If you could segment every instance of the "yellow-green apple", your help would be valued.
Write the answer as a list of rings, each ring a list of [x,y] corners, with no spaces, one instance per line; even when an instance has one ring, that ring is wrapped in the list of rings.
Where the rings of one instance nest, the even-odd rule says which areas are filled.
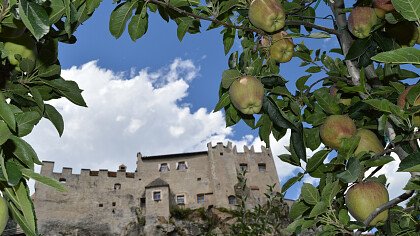
[[[272,36],[272,43],[270,47],[270,52],[269,57],[277,62],[282,63],[290,61],[292,59],[294,51],[294,46],[293,42],[291,38],[287,38],[287,33],[283,31]]]
[[[382,16],[383,14],[373,8],[367,7],[355,7],[351,12],[348,19],[348,26],[349,30],[355,37],[360,38],[365,38],[369,36],[374,26],[378,24],[380,20],[378,16]]]
[[[285,12],[281,3],[277,0],[253,0],[250,5],[248,13],[249,19],[252,24],[256,27],[270,33],[282,29],[285,25]]]
[[[372,181],[368,181],[366,182],[361,182],[354,185],[347,191],[345,198],[345,202],[348,209],[350,213],[357,221],[364,222],[371,213],[377,208],[383,204],[389,201],[389,195],[387,190],[384,185],[378,182]],[[388,209],[382,212],[371,221],[369,225],[374,226],[379,222],[385,222],[388,217]]]
[[[391,12],[395,10],[395,9],[391,1],[392,0],[373,0],[373,7],[384,10],[386,12]]]
[[[385,28],[385,33],[389,36],[395,39],[398,44],[404,47],[410,47],[414,45],[416,43],[419,38],[419,32],[415,23],[414,22],[406,21],[402,21],[395,24],[387,24]]]
[[[244,76],[235,80],[232,84],[229,89],[229,93],[230,99],[235,108],[244,114],[254,114],[260,112],[262,105],[263,98],[264,94],[264,88],[262,83],[257,78],[250,76]]]
[[[11,65],[18,65],[19,61],[15,58],[15,55],[19,54],[22,58],[26,58],[35,61],[37,53],[36,46],[36,42],[33,38],[28,35],[23,35],[17,38],[13,38],[4,40],[1,40],[4,42],[4,46],[3,50],[9,61]]]
[[[350,138],[356,133],[356,126],[353,120],[347,115],[332,115],[328,116],[320,128],[320,136],[324,144],[332,148],[337,149],[341,148],[343,139]]]
[[[358,145],[354,153],[356,155],[364,151],[364,152],[368,152],[372,151],[376,154],[382,153],[384,150],[384,148],[382,144],[374,132],[370,131],[371,130],[361,128],[357,130],[356,135],[356,136],[360,137],[360,140]]]
[[[406,104],[406,97],[409,92],[413,86],[409,86],[400,94],[397,101],[397,105],[402,108],[405,108]],[[420,113],[416,113],[413,118],[412,122],[415,127],[420,127]],[[413,105],[416,106],[420,106],[420,95],[418,95]]]
[[[5,228],[9,217],[7,203],[6,205],[6,200],[2,197],[0,195],[0,235],[1,235]]]

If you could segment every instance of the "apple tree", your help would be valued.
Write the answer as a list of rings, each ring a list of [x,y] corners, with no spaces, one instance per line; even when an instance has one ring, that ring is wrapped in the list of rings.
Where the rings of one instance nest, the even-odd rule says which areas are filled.
[[[419,0],[361,0],[352,2],[346,7],[344,0],[205,0],[114,0],[116,6],[110,15],[109,28],[111,34],[117,38],[123,34],[126,28],[132,40],[138,40],[148,31],[148,14],[159,14],[164,21],[176,23],[179,41],[187,34],[199,34],[204,24],[210,30],[220,30],[228,67],[222,72],[219,94],[220,99],[214,110],[224,110],[227,127],[242,121],[252,129],[257,129],[260,137],[269,146],[271,136],[278,140],[290,132],[289,154],[279,155],[281,160],[301,169],[299,173],[282,185],[282,193],[307,176],[318,179],[319,185],[303,184],[300,197],[293,205],[289,215],[294,221],[287,227],[290,233],[298,233],[308,228],[317,227],[323,235],[359,235],[364,231],[376,228],[379,235],[416,235],[419,229],[420,154],[418,145],[420,118],[420,86],[417,73],[420,63],[420,51],[414,45],[419,42],[420,4]],[[0,6],[0,48],[1,52],[0,79],[0,189],[3,197],[0,201],[0,231],[10,215],[28,235],[37,235],[36,217],[28,191],[27,180],[31,178],[61,190],[65,190],[54,180],[46,178],[34,172],[34,164],[41,164],[33,148],[23,139],[43,117],[50,120],[61,136],[65,124],[58,111],[46,101],[63,97],[80,106],[86,106],[77,83],[60,77],[61,68],[58,59],[58,43],[74,44],[77,40],[73,34],[80,25],[91,16],[102,0],[3,0]],[[383,167],[394,161],[394,156],[401,160],[398,171],[411,173],[411,178],[405,186],[401,186],[401,196],[389,200],[386,175],[374,175]],[[332,37],[340,46],[327,51],[313,47],[313,41]],[[306,71],[304,76],[285,78],[282,74],[284,68],[290,69],[295,60],[300,64],[295,70]],[[238,51],[231,50],[236,40],[243,47]],[[330,19],[330,24],[319,24],[319,18]],[[397,205],[408,198],[408,203],[403,207]],[[308,148],[315,153],[308,157]],[[296,89],[289,88],[291,83]],[[8,208],[5,212],[4,202]]]

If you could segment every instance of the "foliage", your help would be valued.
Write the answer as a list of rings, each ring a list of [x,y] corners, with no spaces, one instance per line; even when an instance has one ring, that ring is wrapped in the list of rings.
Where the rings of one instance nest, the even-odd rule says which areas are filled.
[[[391,0],[397,11],[388,13],[376,25],[372,25],[369,36],[362,39],[355,38],[348,30],[346,13],[357,6],[372,6],[372,0],[358,0],[348,9],[342,0],[329,1],[313,0],[280,0],[285,12],[285,26],[282,34],[289,38],[302,38],[300,42],[294,45],[293,61],[300,61],[300,67],[306,74],[299,78],[283,78],[282,69],[289,69],[270,58],[270,49],[274,33],[268,33],[250,24],[248,12],[250,0],[208,0],[204,2],[196,0],[114,0],[116,6],[110,15],[109,28],[112,35],[119,39],[127,27],[131,40],[137,40],[147,32],[149,14],[159,14],[164,21],[177,23],[177,37],[181,40],[188,34],[199,34],[207,21],[207,30],[220,29],[225,52],[228,56],[228,67],[222,74],[219,96],[221,100],[216,104],[215,111],[224,109],[227,127],[234,125],[242,120],[252,129],[258,129],[260,138],[269,146],[271,136],[278,140],[290,130],[289,154],[279,156],[280,160],[303,169],[283,185],[282,192],[286,192],[291,186],[309,176],[319,180],[319,185],[304,184],[299,198],[291,209],[290,216],[294,221],[288,226],[289,232],[298,233],[311,226],[319,227],[324,235],[349,234],[356,230],[356,234],[372,229],[368,222],[351,222],[344,200],[345,192],[353,183],[369,179],[386,184],[386,176],[371,177],[380,169],[395,159],[388,154],[395,153],[402,162],[398,171],[410,172],[412,177],[404,188],[407,192],[379,208],[383,211],[390,208],[391,218],[383,225],[377,225],[378,234],[391,235],[405,234],[412,235],[418,233],[418,192],[420,188],[418,172],[420,164],[418,140],[419,136],[418,129],[413,121],[420,111],[415,102],[419,96],[418,72],[419,62],[419,49],[415,47],[401,47],[392,36],[383,31],[386,24],[394,24],[406,20],[420,24],[420,2],[416,0]],[[7,202],[12,217],[28,235],[37,235],[36,219],[26,183],[30,177],[60,190],[64,190],[56,181],[34,173],[34,165],[41,163],[32,147],[23,139],[43,117],[50,120],[61,136],[64,129],[64,122],[57,109],[44,102],[64,97],[78,106],[86,106],[77,83],[60,77],[61,68],[58,59],[58,43],[74,44],[76,40],[74,33],[81,24],[91,16],[102,0],[4,0],[0,6],[0,47],[1,53],[0,76],[0,189]],[[328,116],[346,114],[354,120],[357,127],[372,130],[385,146],[385,150],[378,154],[365,152],[354,154],[360,140],[356,136],[343,140],[342,147],[334,151],[323,145],[319,133],[320,127]],[[228,92],[233,80],[244,75],[253,76],[259,79],[264,86],[264,97],[261,113],[254,115],[241,114],[231,103]],[[336,36],[341,47],[329,51],[307,47],[309,41]],[[403,107],[396,105],[399,96],[409,84],[415,84],[405,98],[407,104]],[[396,204],[408,198],[413,199],[404,210]],[[318,7],[322,4],[331,9],[331,14],[326,16]],[[319,18],[330,19],[332,27],[318,24]],[[235,41],[241,42],[241,50],[231,52]],[[307,147],[316,153],[312,156],[307,157]],[[254,212],[264,215],[266,208]],[[262,221],[256,227],[265,227]]]

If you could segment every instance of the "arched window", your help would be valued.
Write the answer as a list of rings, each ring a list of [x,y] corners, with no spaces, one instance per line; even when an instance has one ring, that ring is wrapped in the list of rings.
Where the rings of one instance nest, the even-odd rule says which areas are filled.
[[[121,189],[121,184],[119,183],[115,183],[114,186],[114,190],[118,190]]]
[[[228,201],[229,205],[235,205],[236,203],[236,197],[232,195],[228,196]]]
[[[59,182],[62,183],[66,183],[66,178],[59,178]]]

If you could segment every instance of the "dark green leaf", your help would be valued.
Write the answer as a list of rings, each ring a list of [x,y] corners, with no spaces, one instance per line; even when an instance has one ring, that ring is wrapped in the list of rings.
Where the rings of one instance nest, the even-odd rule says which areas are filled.
[[[350,217],[346,209],[341,209],[339,212],[339,220],[342,224],[347,225],[350,221]]]
[[[297,127],[295,125],[285,118],[281,112],[278,107],[272,99],[271,97],[265,96],[263,100],[263,108],[265,112],[269,115],[270,119],[273,123],[279,127],[286,128],[291,128],[292,130],[299,131]]]
[[[30,236],[35,236],[38,234],[32,231],[31,232],[30,226],[29,226],[20,210],[12,203],[9,203],[9,209],[12,214],[12,216],[13,220],[19,224],[20,228],[24,231],[25,235]]]
[[[397,171],[402,172],[420,172],[420,152],[416,152],[416,153],[409,154],[406,158],[402,160]]]
[[[17,132],[18,136],[21,137],[25,136],[31,132],[34,127],[39,121],[41,119],[41,115],[38,112],[34,111],[30,111],[26,112],[18,113],[16,114]]]
[[[342,139],[341,144],[342,145],[339,150],[339,154],[347,160],[353,155],[354,151],[358,146],[360,141],[360,136],[354,136],[350,138],[346,138]]]
[[[20,181],[22,177],[22,174],[18,167],[15,163],[10,160],[5,163],[5,167],[7,174],[7,181],[9,185],[9,186],[13,186],[17,185]]]
[[[298,173],[297,176],[295,176],[291,178],[287,181],[283,185],[281,189],[282,193],[284,193],[292,186],[296,183],[300,181],[303,178],[304,174],[302,173]],[[288,154],[284,154],[282,155],[286,155]]]
[[[325,202],[321,201],[320,201],[315,204],[315,205],[312,209],[309,215],[309,217],[315,217],[324,213],[327,211],[328,206]]]
[[[228,89],[233,82],[238,78],[242,76],[242,75],[238,70],[234,69],[228,69],[230,70],[225,70],[222,75],[222,87],[226,89]]]
[[[62,135],[64,128],[64,122],[62,117],[60,113],[52,106],[48,104],[45,105],[45,110],[44,117],[50,120],[57,130],[60,136]]]
[[[308,87],[304,85],[307,81],[312,75],[310,74],[308,75],[306,75],[299,78],[296,82],[296,88],[301,91],[302,91]]]
[[[307,172],[311,172],[315,171],[318,167],[320,165],[321,165],[330,152],[330,150],[321,150],[316,153],[310,158],[309,158],[307,163],[306,170]]]
[[[384,155],[386,156],[380,156],[371,158],[363,163],[364,166],[366,167],[370,167],[381,166],[393,161],[394,161],[394,158],[388,155]]]
[[[38,40],[48,33],[50,28],[50,24],[48,15],[45,10],[42,6],[37,4],[38,3],[31,2],[27,0],[20,0],[18,4],[19,8],[19,15],[22,21],[30,32],[34,35],[34,37]]]
[[[324,187],[322,190],[321,196],[322,200],[326,202],[328,206],[331,206],[334,199],[339,192],[340,190],[339,180],[336,181],[331,183],[331,182],[324,186]]]
[[[2,92],[0,92],[0,118],[2,118],[12,131],[15,131],[16,129],[16,122],[15,117],[11,109],[7,103]]]
[[[25,182],[21,181],[19,184],[13,187],[14,190],[19,204],[18,207],[21,211],[23,214],[26,224],[32,232],[37,232],[36,225],[36,221],[34,207],[31,199],[29,195],[29,189],[25,183]]]
[[[224,107],[230,104],[230,102],[229,93],[224,93],[220,98],[218,103],[216,105],[213,112],[216,112],[220,110]]]
[[[9,129],[7,125],[4,121],[0,120],[0,145],[1,145],[7,141],[11,136],[12,134]]]
[[[319,89],[314,92],[314,95],[318,103],[325,112],[329,114],[339,114],[341,113],[341,109],[339,105],[338,104],[338,99],[335,97],[329,94],[329,92],[327,88],[322,88],[324,89]]]
[[[259,127],[259,136],[261,140],[263,140],[269,147],[270,141],[270,139],[269,138],[272,130],[273,124],[272,122],[266,114],[262,115],[257,124],[257,127]]]
[[[82,91],[78,86],[76,82],[59,78],[60,79],[48,80],[43,80],[43,82],[53,88],[55,91],[64,96],[72,102],[77,105],[82,106],[87,106],[81,94]]]
[[[27,142],[20,138],[15,136],[12,136],[8,142],[8,145],[10,145],[11,151],[16,157],[24,163],[31,169],[33,169],[33,163],[42,164],[38,158],[37,154],[31,146],[31,145],[27,143]]]
[[[291,207],[290,209],[289,216],[292,220],[294,220],[303,215],[310,207],[302,201],[295,201]]]
[[[313,151],[317,149],[320,146],[321,142],[319,134],[319,127],[314,127],[312,128],[304,128],[305,143],[307,147],[311,149]]]
[[[44,104],[42,96],[38,90],[38,89],[34,87],[30,87],[32,88],[29,88],[32,96],[34,100],[37,104],[41,111],[42,113],[44,110]]]
[[[420,64],[420,50],[416,48],[410,47],[404,47],[406,48],[402,48],[377,54],[371,58],[372,60],[380,62],[398,64]]]
[[[133,10],[137,7],[138,1],[139,0],[129,0],[117,6],[112,12],[110,17],[109,28],[109,29],[111,33],[115,38],[119,38],[121,36],[125,29],[126,24],[128,20],[132,15]]]
[[[304,183],[301,189],[301,198],[307,203],[313,205],[317,204],[320,200],[320,196],[318,190],[312,185],[308,183]]]
[[[297,155],[300,159],[306,162],[306,147],[304,141],[303,127],[302,123],[301,123],[297,125],[298,129],[296,130],[292,129],[291,132],[291,136],[290,141],[291,139],[291,145],[293,148],[293,149]]]
[[[300,160],[297,156],[289,154],[282,154],[278,156],[281,160],[292,165],[296,166],[300,166]]]
[[[312,73],[317,73],[321,71],[321,67],[319,66],[311,66],[313,67],[309,67],[306,71],[305,69],[305,72]]]
[[[140,38],[147,32],[148,28],[148,17],[146,4],[145,3],[140,14],[135,14],[131,19],[128,26],[128,32],[132,40],[135,41]],[[145,11],[146,12],[143,18],[143,11]]]
[[[226,32],[223,34],[223,38],[224,50],[226,56],[232,47],[233,46],[236,32],[237,31],[233,28],[226,28]]]
[[[360,57],[362,54],[366,53],[366,49],[371,43],[371,37],[369,37],[362,39],[358,39],[352,43],[352,44],[347,54],[345,59],[348,60],[353,60]]]
[[[285,85],[287,81],[282,77],[277,75],[273,75],[269,76],[265,76],[261,78],[261,82],[266,86],[272,87],[277,86],[281,86]]]
[[[179,24],[177,30],[177,36],[179,40],[179,41],[183,41],[182,40],[189,28],[193,23],[193,20],[191,18],[185,17],[186,18],[182,18],[182,20]]]
[[[337,173],[337,177],[345,183],[350,183],[354,182],[358,179],[359,175],[362,170],[362,166],[360,164],[359,160],[353,157],[349,159],[346,168],[346,170],[338,174]]]

